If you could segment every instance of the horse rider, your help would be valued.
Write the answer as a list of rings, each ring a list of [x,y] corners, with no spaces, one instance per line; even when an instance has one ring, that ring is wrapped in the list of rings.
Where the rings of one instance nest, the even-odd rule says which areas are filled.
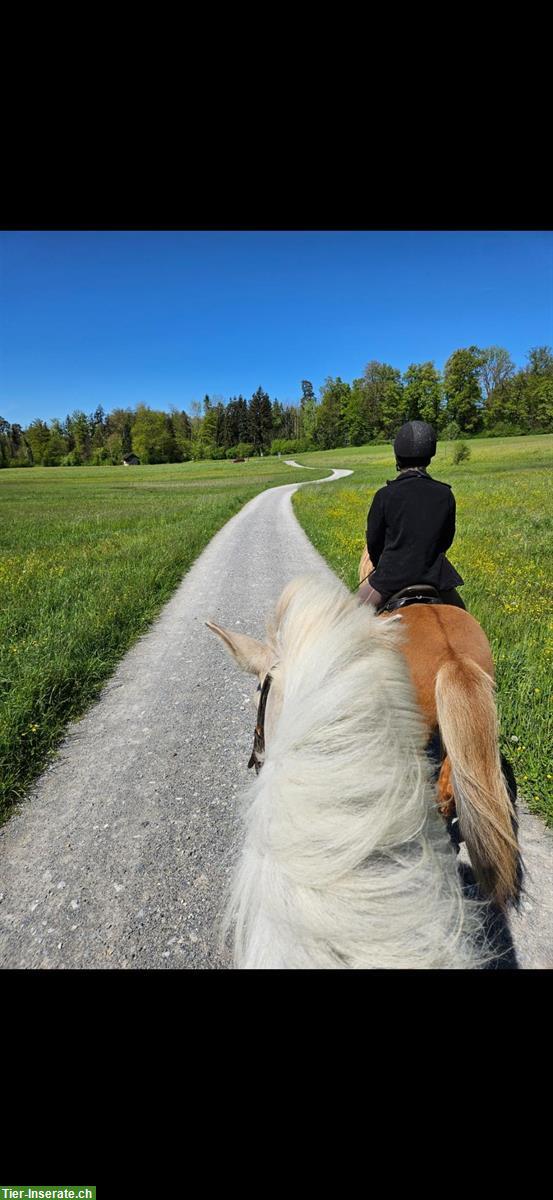
[[[367,549],[374,569],[358,591],[359,603],[368,603],[379,609],[396,593],[411,585],[432,585],[437,591],[443,603],[466,609],[457,589],[464,581],[444,554],[452,544],[455,533],[456,502],[450,485],[436,480],[429,475],[426,469],[436,452],[436,434],[432,426],[424,421],[411,420],[401,427],[393,443],[396,460],[397,477],[376,492],[368,514],[366,537]]]

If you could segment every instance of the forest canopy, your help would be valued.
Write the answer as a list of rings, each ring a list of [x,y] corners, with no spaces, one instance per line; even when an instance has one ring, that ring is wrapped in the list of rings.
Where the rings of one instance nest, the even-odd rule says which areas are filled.
[[[167,412],[145,404],[115,409],[106,414],[101,404],[89,415],[77,408],[63,420],[35,418],[25,429],[0,417],[0,467],[104,465],[120,465],[127,454],[135,453],[142,463],[169,463],[203,459],[220,459],[265,454],[296,453],[392,440],[399,426],[408,419],[422,419],[434,425],[440,436],[504,436],[553,432],[553,353],[549,345],[530,349],[525,367],[517,369],[507,349],[495,345],[483,349],[474,345],[453,351],[440,372],[432,361],[410,364],[403,373],[391,364],[371,359],[360,377],[348,382],[338,376],[325,379],[317,398],[311,381],[301,380],[301,394],[294,402],[281,403],[260,386],[249,399],[241,395],[227,399],[206,394],[202,402],[193,402],[189,413],[174,406]]]

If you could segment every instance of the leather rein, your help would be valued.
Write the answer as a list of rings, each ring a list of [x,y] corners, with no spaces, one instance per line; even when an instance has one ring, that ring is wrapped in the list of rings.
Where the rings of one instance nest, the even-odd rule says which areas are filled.
[[[254,767],[257,775],[263,765],[264,760],[260,760],[258,756],[260,754],[264,755],[265,751],[265,732],[264,728],[265,720],[265,713],[268,696],[273,677],[269,670],[262,684],[257,686],[261,693],[259,703],[257,720],[254,733],[254,739],[252,752],[248,764],[248,769]],[[276,662],[271,669],[278,665]]]

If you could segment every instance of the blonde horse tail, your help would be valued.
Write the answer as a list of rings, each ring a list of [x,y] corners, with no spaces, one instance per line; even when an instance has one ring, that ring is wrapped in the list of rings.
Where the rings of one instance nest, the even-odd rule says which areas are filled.
[[[515,814],[502,772],[498,740],[498,724],[494,681],[476,662],[466,655],[459,655],[442,666],[437,673],[435,691],[437,713],[441,736],[451,763],[453,785],[460,833],[466,844],[476,878],[486,896],[504,909],[510,902],[517,904],[520,896],[522,865],[516,835],[517,826]]]

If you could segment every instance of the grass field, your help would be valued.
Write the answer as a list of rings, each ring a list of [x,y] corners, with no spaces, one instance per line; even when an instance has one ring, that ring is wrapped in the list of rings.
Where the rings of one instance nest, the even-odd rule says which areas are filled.
[[[46,763],[71,718],[81,715],[132,642],[144,631],[212,536],[244,503],[269,486],[313,478],[313,472],[289,468],[280,460],[265,458],[242,463],[204,462],[133,468],[41,468],[0,470],[0,821]]]
[[[461,593],[468,608],[487,632],[496,664],[502,747],[515,769],[520,792],[532,808],[553,825],[553,730],[552,709],[553,617],[553,522],[552,499],[553,435],[470,441],[471,459],[454,467],[451,444],[440,443],[429,474],[452,484],[457,503],[457,535],[448,556],[466,581]],[[295,513],[315,546],[350,588],[358,586],[357,568],[364,542],[368,509],[375,491],[396,474],[391,447],[371,446],[297,456],[306,465],[350,467],[355,475],[327,489],[302,488],[293,499]]]
[[[274,458],[239,464],[208,462],[134,468],[38,468],[0,472],[0,821],[44,766],[70,720],[84,711],[125,651],[153,619],[210,538],[243,504],[267,486],[313,479],[313,471],[301,472]],[[467,582],[461,592],[468,607],[485,628],[496,660],[503,749],[515,767],[520,790],[531,806],[553,824],[553,799],[551,662],[553,653],[551,468],[553,464],[553,435],[471,441],[471,460],[453,467],[451,445],[440,444],[430,473],[453,484],[457,502],[457,535],[449,555]],[[321,477],[333,466],[352,467],[355,475],[329,488],[302,488],[294,498],[295,512],[312,541],[350,588],[355,588],[368,508],[375,490],[395,474],[391,448],[377,445],[298,456]]]

